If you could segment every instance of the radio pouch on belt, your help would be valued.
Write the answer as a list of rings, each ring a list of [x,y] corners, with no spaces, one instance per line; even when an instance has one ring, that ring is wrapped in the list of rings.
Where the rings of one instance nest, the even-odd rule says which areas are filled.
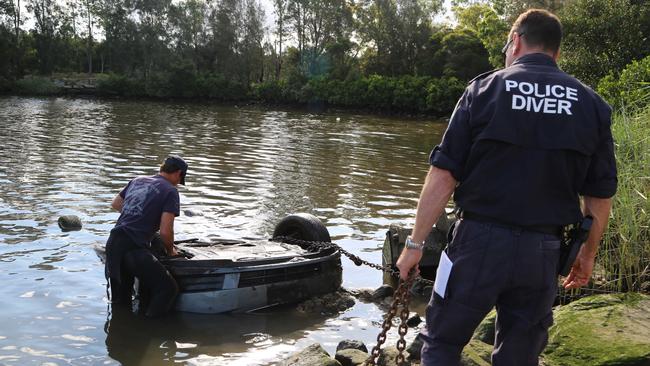
[[[562,276],[568,276],[580,249],[587,238],[593,221],[593,217],[586,215],[578,224],[570,225],[563,238],[560,251],[560,259],[558,267],[558,273]]]

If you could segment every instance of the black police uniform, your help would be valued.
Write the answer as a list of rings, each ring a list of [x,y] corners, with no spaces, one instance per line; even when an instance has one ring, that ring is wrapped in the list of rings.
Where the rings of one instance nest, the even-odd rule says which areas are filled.
[[[427,327],[423,332],[422,365],[457,365],[463,346],[468,343],[476,326],[495,305],[498,311],[494,349],[492,360],[494,365],[537,365],[539,355],[547,343],[548,329],[552,323],[552,305],[556,294],[561,226],[579,221],[582,217],[579,195],[608,198],[615,194],[617,183],[611,131],[611,109],[594,91],[560,70],[553,59],[546,54],[536,53],[520,57],[510,67],[484,74],[471,81],[457,105],[441,144],[435,147],[430,156],[430,164],[449,171],[459,183],[453,197],[463,216],[456,226],[447,253],[453,265],[444,298],[434,293],[426,312]]]

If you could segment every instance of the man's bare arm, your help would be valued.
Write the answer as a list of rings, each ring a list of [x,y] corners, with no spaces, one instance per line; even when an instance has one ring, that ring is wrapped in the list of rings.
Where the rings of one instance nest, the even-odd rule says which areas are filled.
[[[177,254],[174,245],[174,230],[173,228],[175,216],[173,213],[167,212],[163,212],[161,216],[160,227],[160,235],[163,242],[168,255],[172,256]]]
[[[111,204],[111,207],[116,211],[121,212],[123,206],[124,200],[120,195],[121,194],[117,194],[114,198]]]
[[[456,186],[457,182],[449,171],[432,166],[429,171],[419,198],[416,215],[415,225],[411,236],[413,241],[418,243],[424,241],[430,232],[434,224],[443,212]],[[405,249],[402,252],[397,262],[397,266],[400,271],[400,277],[406,279],[410,270],[418,264],[422,256],[422,251],[415,249]]]
[[[612,198],[600,198],[585,196],[583,200],[584,204],[583,210],[585,215],[591,215],[593,218],[593,223],[586,241],[580,250],[569,274],[563,283],[563,286],[568,289],[581,287],[587,285],[592,274],[595,259],[601,238],[607,226],[608,220],[612,205]]]

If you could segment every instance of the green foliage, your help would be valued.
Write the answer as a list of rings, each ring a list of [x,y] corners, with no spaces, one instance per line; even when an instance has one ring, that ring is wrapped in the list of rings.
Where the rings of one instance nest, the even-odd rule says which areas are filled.
[[[650,296],[638,294],[608,294],[587,297],[557,308],[555,313],[556,323],[549,331],[549,341],[543,355],[545,365],[552,366],[568,365],[579,366],[645,365],[650,355],[650,342],[647,334],[650,323]]]
[[[257,84],[253,86],[253,94],[256,99],[264,101],[270,103],[281,103],[286,101],[286,96],[285,98],[284,92],[286,89],[286,82],[282,81],[269,80],[264,82]]]
[[[377,75],[373,75],[369,77],[351,80],[336,80],[320,77],[311,79],[296,92],[292,92],[290,85],[282,81],[270,81],[254,85],[253,96],[269,103],[322,103],[326,105],[383,111],[402,111],[414,113],[430,113],[438,115],[450,113],[466,85],[455,78],[437,78],[408,76],[402,77],[388,77]]]
[[[613,211],[609,223],[609,228],[603,240],[598,260],[606,275],[607,286],[614,290],[640,290],[641,282],[650,280],[647,271],[650,264],[650,229],[647,224],[650,220],[650,180],[650,141],[647,137],[647,132],[650,128],[650,107],[647,106],[633,114],[623,113],[615,115],[612,127],[618,171],[618,188],[614,200]]]
[[[464,7],[455,7],[454,10],[459,23],[458,27],[470,30],[480,39],[485,49],[488,51],[490,64],[495,68],[504,66],[504,57],[501,50],[507,39],[510,26],[505,20],[501,19],[493,8],[486,4],[479,3]]]
[[[109,73],[110,74],[99,75],[97,82],[98,93],[106,95],[114,95],[130,97],[146,96],[142,82],[122,75]]]
[[[634,61],[630,64],[619,74],[611,72],[598,83],[598,93],[602,96],[616,109],[626,109],[629,111],[633,111],[644,108],[650,105],[650,55],[639,61]]]
[[[10,91],[12,87],[12,83],[6,78],[1,75],[0,76],[0,93],[5,93]]]
[[[595,87],[600,79],[607,75],[611,71],[617,72],[634,60],[650,55],[650,3],[646,1],[622,0],[577,0],[567,3],[561,14],[565,35],[563,43],[560,64],[563,69],[589,85]]]
[[[468,81],[481,73],[488,71],[492,68],[489,62],[488,54],[481,41],[476,34],[469,30],[465,29],[456,29],[443,36],[441,40],[440,59],[443,60],[443,75],[450,77],[454,77],[464,81]]]
[[[49,78],[41,77],[29,77],[16,81],[14,85],[14,91],[19,94],[28,95],[37,95],[42,96],[53,95],[59,93],[60,89]]]

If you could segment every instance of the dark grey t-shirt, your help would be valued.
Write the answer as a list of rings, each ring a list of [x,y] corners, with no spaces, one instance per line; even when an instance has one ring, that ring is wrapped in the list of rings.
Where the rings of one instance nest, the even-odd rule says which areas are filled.
[[[161,216],[163,212],[169,212],[178,217],[180,213],[180,203],[178,191],[172,184],[163,177],[159,175],[148,177],[139,177],[130,181],[124,189],[120,192],[120,196],[124,199],[122,210],[115,227],[123,229],[136,244],[144,247],[148,246],[155,232],[159,230]]]

